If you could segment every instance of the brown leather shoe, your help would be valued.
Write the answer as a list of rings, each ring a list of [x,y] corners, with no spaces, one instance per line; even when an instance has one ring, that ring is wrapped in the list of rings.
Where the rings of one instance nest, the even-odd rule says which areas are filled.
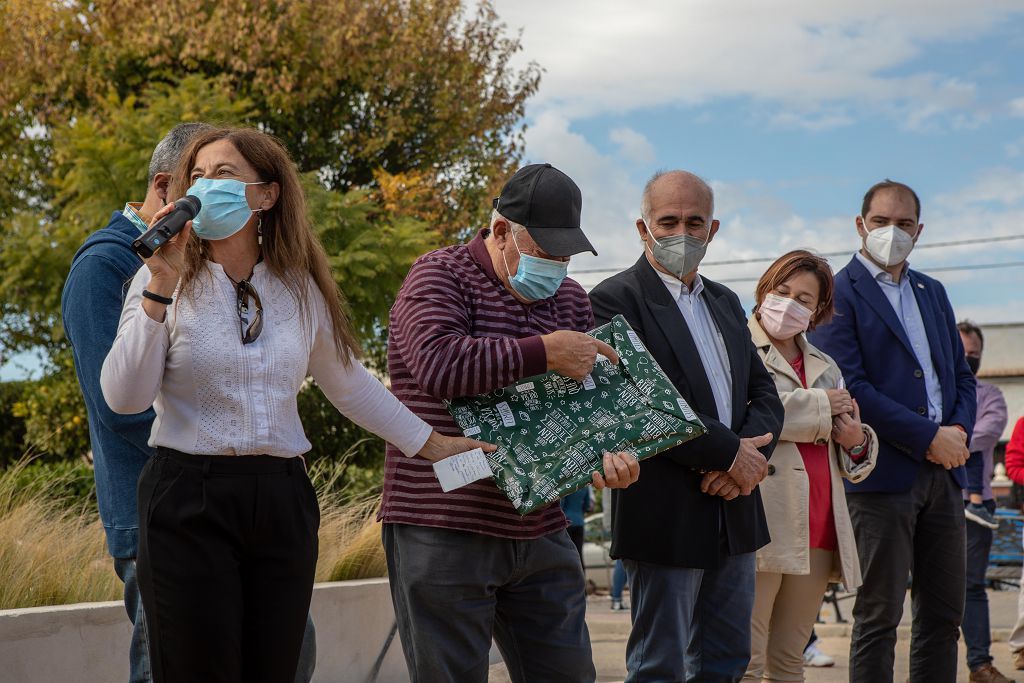
[[[1018,670],[1024,670],[1024,650],[1016,650],[1013,654],[1015,668]]]
[[[1014,683],[1014,681],[1006,677],[994,667],[990,662],[971,672],[969,678],[970,683]]]

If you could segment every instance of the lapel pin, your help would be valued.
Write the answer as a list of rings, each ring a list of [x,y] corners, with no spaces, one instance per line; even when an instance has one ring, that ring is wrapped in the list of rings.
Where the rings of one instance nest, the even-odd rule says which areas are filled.
[[[924,289],[924,287],[923,283],[917,283],[917,287],[921,289]]]

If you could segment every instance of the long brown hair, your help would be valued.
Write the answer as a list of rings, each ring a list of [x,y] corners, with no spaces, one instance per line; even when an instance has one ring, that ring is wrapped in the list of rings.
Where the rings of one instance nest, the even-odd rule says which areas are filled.
[[[347,365],[352,357],[361,353],[357,337],[344,310],[344,298],[332,276],[326,254],[312,228],[298,172],[283,144],[275,137],[251,128],[217,128],[196,134],[179,161],[169,189],[169,198],[175,199],[184,195],[190,185],[190,177],[199,149],[220,139],[229,141],[256,171],[260,180],[279,183],[280,195],[274,206],[261,214],[263,236],[262,255],[268,270],[282,281],[298,302],[307,325],[311,325],[312,313],[306,276],[311,276],[323,297],[332,322],[333,334],[340,359]],[[184,270],[181,276],[181,292],[194,297],[196,283],[207,255],[203,242],[193,232],[186,248]]]
[[[827,322],[832,316],[834,311],[833,292],[833,273],[827,261],[823,258],[805,250],[794,250],[781,256],[767,269],[758,282],[755,292],[755,314],[766,296],[798,272],[811,272],[817,277],[820,287],[819,301],[808,328],[813,329],[819,324]]]

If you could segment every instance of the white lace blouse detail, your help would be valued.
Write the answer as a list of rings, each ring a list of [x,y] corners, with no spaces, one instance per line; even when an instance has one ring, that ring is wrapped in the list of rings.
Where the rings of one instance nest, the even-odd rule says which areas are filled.
[[[146,265],[135,276],[127,296],[114,343],[101,371],[101,385],[106,402],[117,413],[137,413],[152,405],[157,413],[149,443],[190,453],[226,455],[267,454],[292,458],[311,449],[298,416],[296,397],[307,375],[312,375],[333,405],[357,424],[377,434],[410,456],[421,450],[432,429],[412,413],[355,359],[346,367],[337,356],[329,315],[322,297],[310,277],[311,320],[305,323],[297,301],[284,284],[259,263],[250,281],[263,302],[264,326],[256,342],[243,346],[236,306],[236,288],[218,264],[209,262],[196,284],[194,297],[181,297],[176,291],[163,323],[151,320],[142,308],[142,292],[152,277]]]

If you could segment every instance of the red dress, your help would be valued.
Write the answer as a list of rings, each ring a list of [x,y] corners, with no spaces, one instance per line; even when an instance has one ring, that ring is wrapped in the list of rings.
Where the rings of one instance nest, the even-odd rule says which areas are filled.
[[[809,484],[808,518],[809,534],[809,547],[833,551],[838,549],[837,537],[832,506],[832,495],[828,444],[796,443],[803,460]],[[803,358],[802,354],[790,362],[805,388],[807,387]]]

